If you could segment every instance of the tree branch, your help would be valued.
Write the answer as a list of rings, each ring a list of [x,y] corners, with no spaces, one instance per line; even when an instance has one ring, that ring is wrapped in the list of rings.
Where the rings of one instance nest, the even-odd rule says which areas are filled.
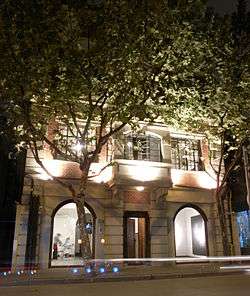
[[[94,178],[100,176],[100,175],[107,167],[115,165],[113,164],[115,163],[111,162],[109,163],[102,168],[99,172],[100,173],[98,173],[94,175],[88,176],[88,179]]]
[[[220,187],[220,178],[222,166],[223,159],[225,147],[225,131],[224,131],[221,136],[221,150],[219,163],[218,167],[217,178],[217,186],[216,190],[217,194],[218,194]]]
[[[72,107],[69,101],[67,101],[68,109],[69,107],[69,112],[72,118],[73,122],[78,134],[79,134],[82,139],[82,136],[83,138],[82,133],[77,122],[76,115],[73,109],[72,108]]]
[[[227,180],[230,174],[239,160],[242,154],[242,148],[245,142],[245,140],[246,139],[242,140],[235,154],[234,159],[231,163],[229,167],[225,173],[221,182],[220,183],[220,187],[218,191],[219,192],[221,191],[223,186]]]
[[[30,142],[29,145],[29,146],[33,155],[35,160],[38,164],[45,172],[48,176],[49,176],[55,181],[61,185],[65,188],[67,188],[70,192],[71,193],[73,198],[75,199],[76,197],[76,193],[72,185],[62,181],[62,180],[57,177],[56,177],[50,173],[46,167],[45,167],[43,163],[40,159],[38,152],[38,150],[37,145],[35,140],[31,142],[33,142],[33,148]]]

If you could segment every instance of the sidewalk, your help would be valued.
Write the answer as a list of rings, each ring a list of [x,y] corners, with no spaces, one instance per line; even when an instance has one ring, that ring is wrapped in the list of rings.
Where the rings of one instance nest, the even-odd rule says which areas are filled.
[[[34,285],[76,283],[108,282],[115,281],[135,281],[142,280],[165,279],[191,277],[202,277],[214,275],[218,276],[222,275],[243,273],[243,270],[221,270],[220,267],[226,264],[215,264],[207,263],[199,264],[167,264],[159,266],[142,265],[132,266],[120,266],[116,265],[110,266],[106,266],[104,271],[100,267],[93,271],[88,273],[84,267],[54,268],[39,271],[39,270],[30,272],[27,271],[9,274],[5,275],[1,274],[0,279],[0,286],[11,286]],[[119,268],[119,271],[117,268],[112,270],[114,266]]]

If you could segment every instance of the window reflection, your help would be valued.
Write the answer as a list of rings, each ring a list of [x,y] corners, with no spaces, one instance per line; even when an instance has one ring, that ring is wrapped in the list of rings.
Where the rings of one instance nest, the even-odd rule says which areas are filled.
[[[245,211],[237,213],[237,221],[239,232],[240,245],[241,249],[243,255],[248,254],[250,254],[250,211]]]

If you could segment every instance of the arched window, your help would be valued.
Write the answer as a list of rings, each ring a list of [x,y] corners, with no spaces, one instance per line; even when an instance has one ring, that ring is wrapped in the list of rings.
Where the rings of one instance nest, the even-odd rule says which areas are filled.
[[[67,202],[66,204],[64,203],[56,209],[53,219],[53,228],[51,250],[51,266],[58,266],[81,265],[82,261],[81,259],[82,257],[80,245],[81,244],[79,227],[77,213],[76,204],[73,202]],[[89,238],[92,251],[93,253],[94,245],[94,224],[95,220],[91,210],[85,205],[86,223],[85,227],[89,234]]]
[[[207,247],[206,226],[206,222],[203,217],[199,211],[190,206],[187,206],[178,211],[174,220],[175,236],[175,240],[176,256],[184,257],[205,256],[207,255]]]
[[[138,135],[130,133],[130,134],[125,136],[124,154],[124,158],[126,159],[137,160],[142,160],[160,162],[162,161],[161,148],[161,139],[155,136],[144,134],[138,134]]]

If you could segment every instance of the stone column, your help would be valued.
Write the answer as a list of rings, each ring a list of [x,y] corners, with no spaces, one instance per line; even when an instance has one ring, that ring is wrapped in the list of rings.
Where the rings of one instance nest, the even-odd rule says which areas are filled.
[[[29,206],[25,204],[23,205],[22,205],[18,204],[16,210],[16,223],[15,230],[13,247],[12,262],[12,270],[15,271],[15,270],[24,268],[25,262],[26,244],[27,238],[28,222]]]
[[[151,202],[150,221],[150,225],[151,247],[151,258],[162,258],[167,257],[168,253],[168,227],[169,227],[167,219],[166,207],[165,194],[167,194],[167,187],[165,190],[163,189],[154,190],[151,194]]]
[[[223,256],[223,247],[222,236],[221,232],[220,223],[218,215],[217,207],[216,202],[213,207],[213,212],[214,228],[215,246],[216,257],[217,256]]]
[[[241,255],[240,243],[239,238],[239,231],[236,218],[236,213],[232,213],[232,235],[233,241],[234,253],[233,255],[237,256]]]
[[[52,220],[51,221],[52,217],[51,218],[52,213],[51,209],[49,209],[45,207],[41,210],[41,216],[40,235],[39,258],[39,265],[41,269],[48,269],[49,265],[49,263],[50,257],[49,259],[51,240],[51,236],[52,224],[51,226]]]
[[[95,238],[95,254],[94,258],[97,259],[103,259],[104,257],[104,248],[105,242],[102,241],[103,238],[104,240],[104,219],[97,218],[96,221]]]
[[[104,237],[105,241],[104,250],[105,254],[105,258],[123,258],[123,201],[123,191],[115,191],[114,195],[107,204],[105,211],[105,221],[104,219],[105,226]]]
[[[170,134],[163,136],[162,139],[162,150],[163,162],[167,163],[171,163],[171,141]]]

